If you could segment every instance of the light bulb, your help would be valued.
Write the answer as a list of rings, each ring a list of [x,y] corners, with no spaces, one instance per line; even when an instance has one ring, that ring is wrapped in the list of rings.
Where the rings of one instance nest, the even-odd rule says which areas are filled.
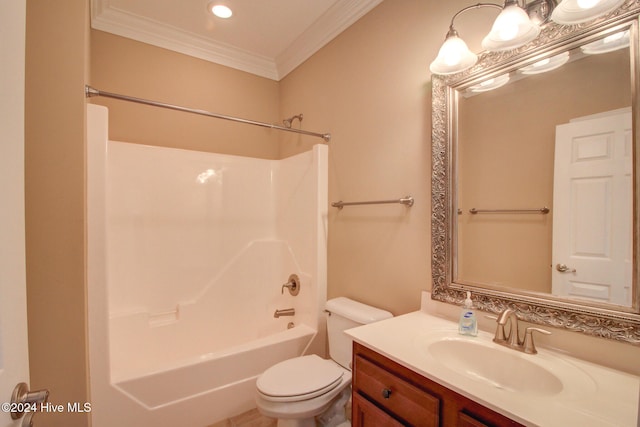
[[[562,0],[552,11],[551,18],[554,22],[565,25],[571,25],[586,22],[604,16],[617,8],[623,4],[626,0]]]
[[[532,63],[532,68],[539,68],[547,65],[550,63],[550,59],[548,58],[541,60],[533,64]]]
[[[486,87],[494,84],[495,83],[495,79],[493,78],[482,82],[478,85],[481,87]]]
[[[600,1],[601,0],[577,0],[577,5],[582,9],[590,9],[596,6]]]
[[[611,52],[620,49],[628,47],[630,42],[629,37],[629,30],[625,30],[608,36],[604,38],[580,47],[581,51],[586,54],[599,54]]]
[[[467,48],[466,44],[460,38],[456,37],[451,37],[444,43],[440,51],[439,55],[444,63],[449,66],[453,66],[458,64],[461,62],[462,56],[461,50],[463,50]]]
[[[441,47],[437,56],[430,66],[430,70],[436,74],[453,74],[464,70],[474,65],[477,61],[477,56],[469,50],[467,45],[462,39],[455,35],[449,35]]]
[[[492,51],[497,51],[513,49],[529,42],[535,38],[540,33],[540,27],[531,21],[525,10],[520,7],[516,4],[512,4],[505,7],[495,20],[490,33],[482,40],[482,45],[485,50]]]
[[[503,86],[509,81],[509,74],[505,74],[497,77],[486,80],[468,88],[467,91],[471,93],[476,93],[485,92],[489,91],[494,90]]]
[[[619,32],[612,35],[608,36],[603,39],[603,42],[606,44],[615,42],[622,39],[625,35],[625,32]]]
[[[515,38],[518,32],[518,27],[512,23],[508,23],[507,25],[503,25],[498,32],[498,35],[500,39],[506,41],[511,40]]]
[[[557,69],[563,65],[568,61],[570,56],[568,52],[563,52],[552,57],[542,59],[530,65],[520,68],[518,72],[525,75],[536,74],[542,73]]]
[[[506,7],[496,19],[493,27],[495,30],[499,38],[504,41],[513,40],[518,34],[521,26],[529,24],[529,18],[525,11],[516,5],[512,5]]]

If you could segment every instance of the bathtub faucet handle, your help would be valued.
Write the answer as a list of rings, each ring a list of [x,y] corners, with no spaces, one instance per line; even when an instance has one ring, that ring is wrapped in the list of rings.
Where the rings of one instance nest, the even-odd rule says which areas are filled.
[[[284,294],[284,289],[287,288],[289,289],[289,293],[293,296],[299,295],[298,294],[300,290],[300,281],[297,275],[292,273],[289,277],[288,282],[282,285],[281,292],[281,294]]]

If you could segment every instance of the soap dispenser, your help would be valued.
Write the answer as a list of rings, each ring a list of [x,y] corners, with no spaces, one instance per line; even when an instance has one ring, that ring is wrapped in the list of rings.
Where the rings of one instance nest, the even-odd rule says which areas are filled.
[[[467,291],[463,309],[460,316],[459,323],[459,333],[462,335],[477,336],[478,332],[477,321],[476,316],[472,308],[471,292]]]

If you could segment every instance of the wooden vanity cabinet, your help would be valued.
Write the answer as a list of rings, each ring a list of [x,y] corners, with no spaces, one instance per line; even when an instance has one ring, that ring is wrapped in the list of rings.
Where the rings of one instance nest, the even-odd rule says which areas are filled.
[[[447,427],[520,426],[522,425],[410,370],[366,347],[354,342],[353,353],[353,378],[352,427],[380,427],[409,426],[426,427],[436,426]]]

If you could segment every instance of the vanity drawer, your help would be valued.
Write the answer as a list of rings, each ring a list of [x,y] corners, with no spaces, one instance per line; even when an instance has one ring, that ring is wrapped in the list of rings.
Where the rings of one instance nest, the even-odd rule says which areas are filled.
[[[440,399],[415,386],[380,366],[360,356],[355,356],[355,362],[354,391],[362,395],[399,419],[413,426],[439,426]]]
[[[357,393],[353,394],[352,408],[353,412],[352,417],[352,427],[401,427],[404,425],[398,421],[361,395]]]

